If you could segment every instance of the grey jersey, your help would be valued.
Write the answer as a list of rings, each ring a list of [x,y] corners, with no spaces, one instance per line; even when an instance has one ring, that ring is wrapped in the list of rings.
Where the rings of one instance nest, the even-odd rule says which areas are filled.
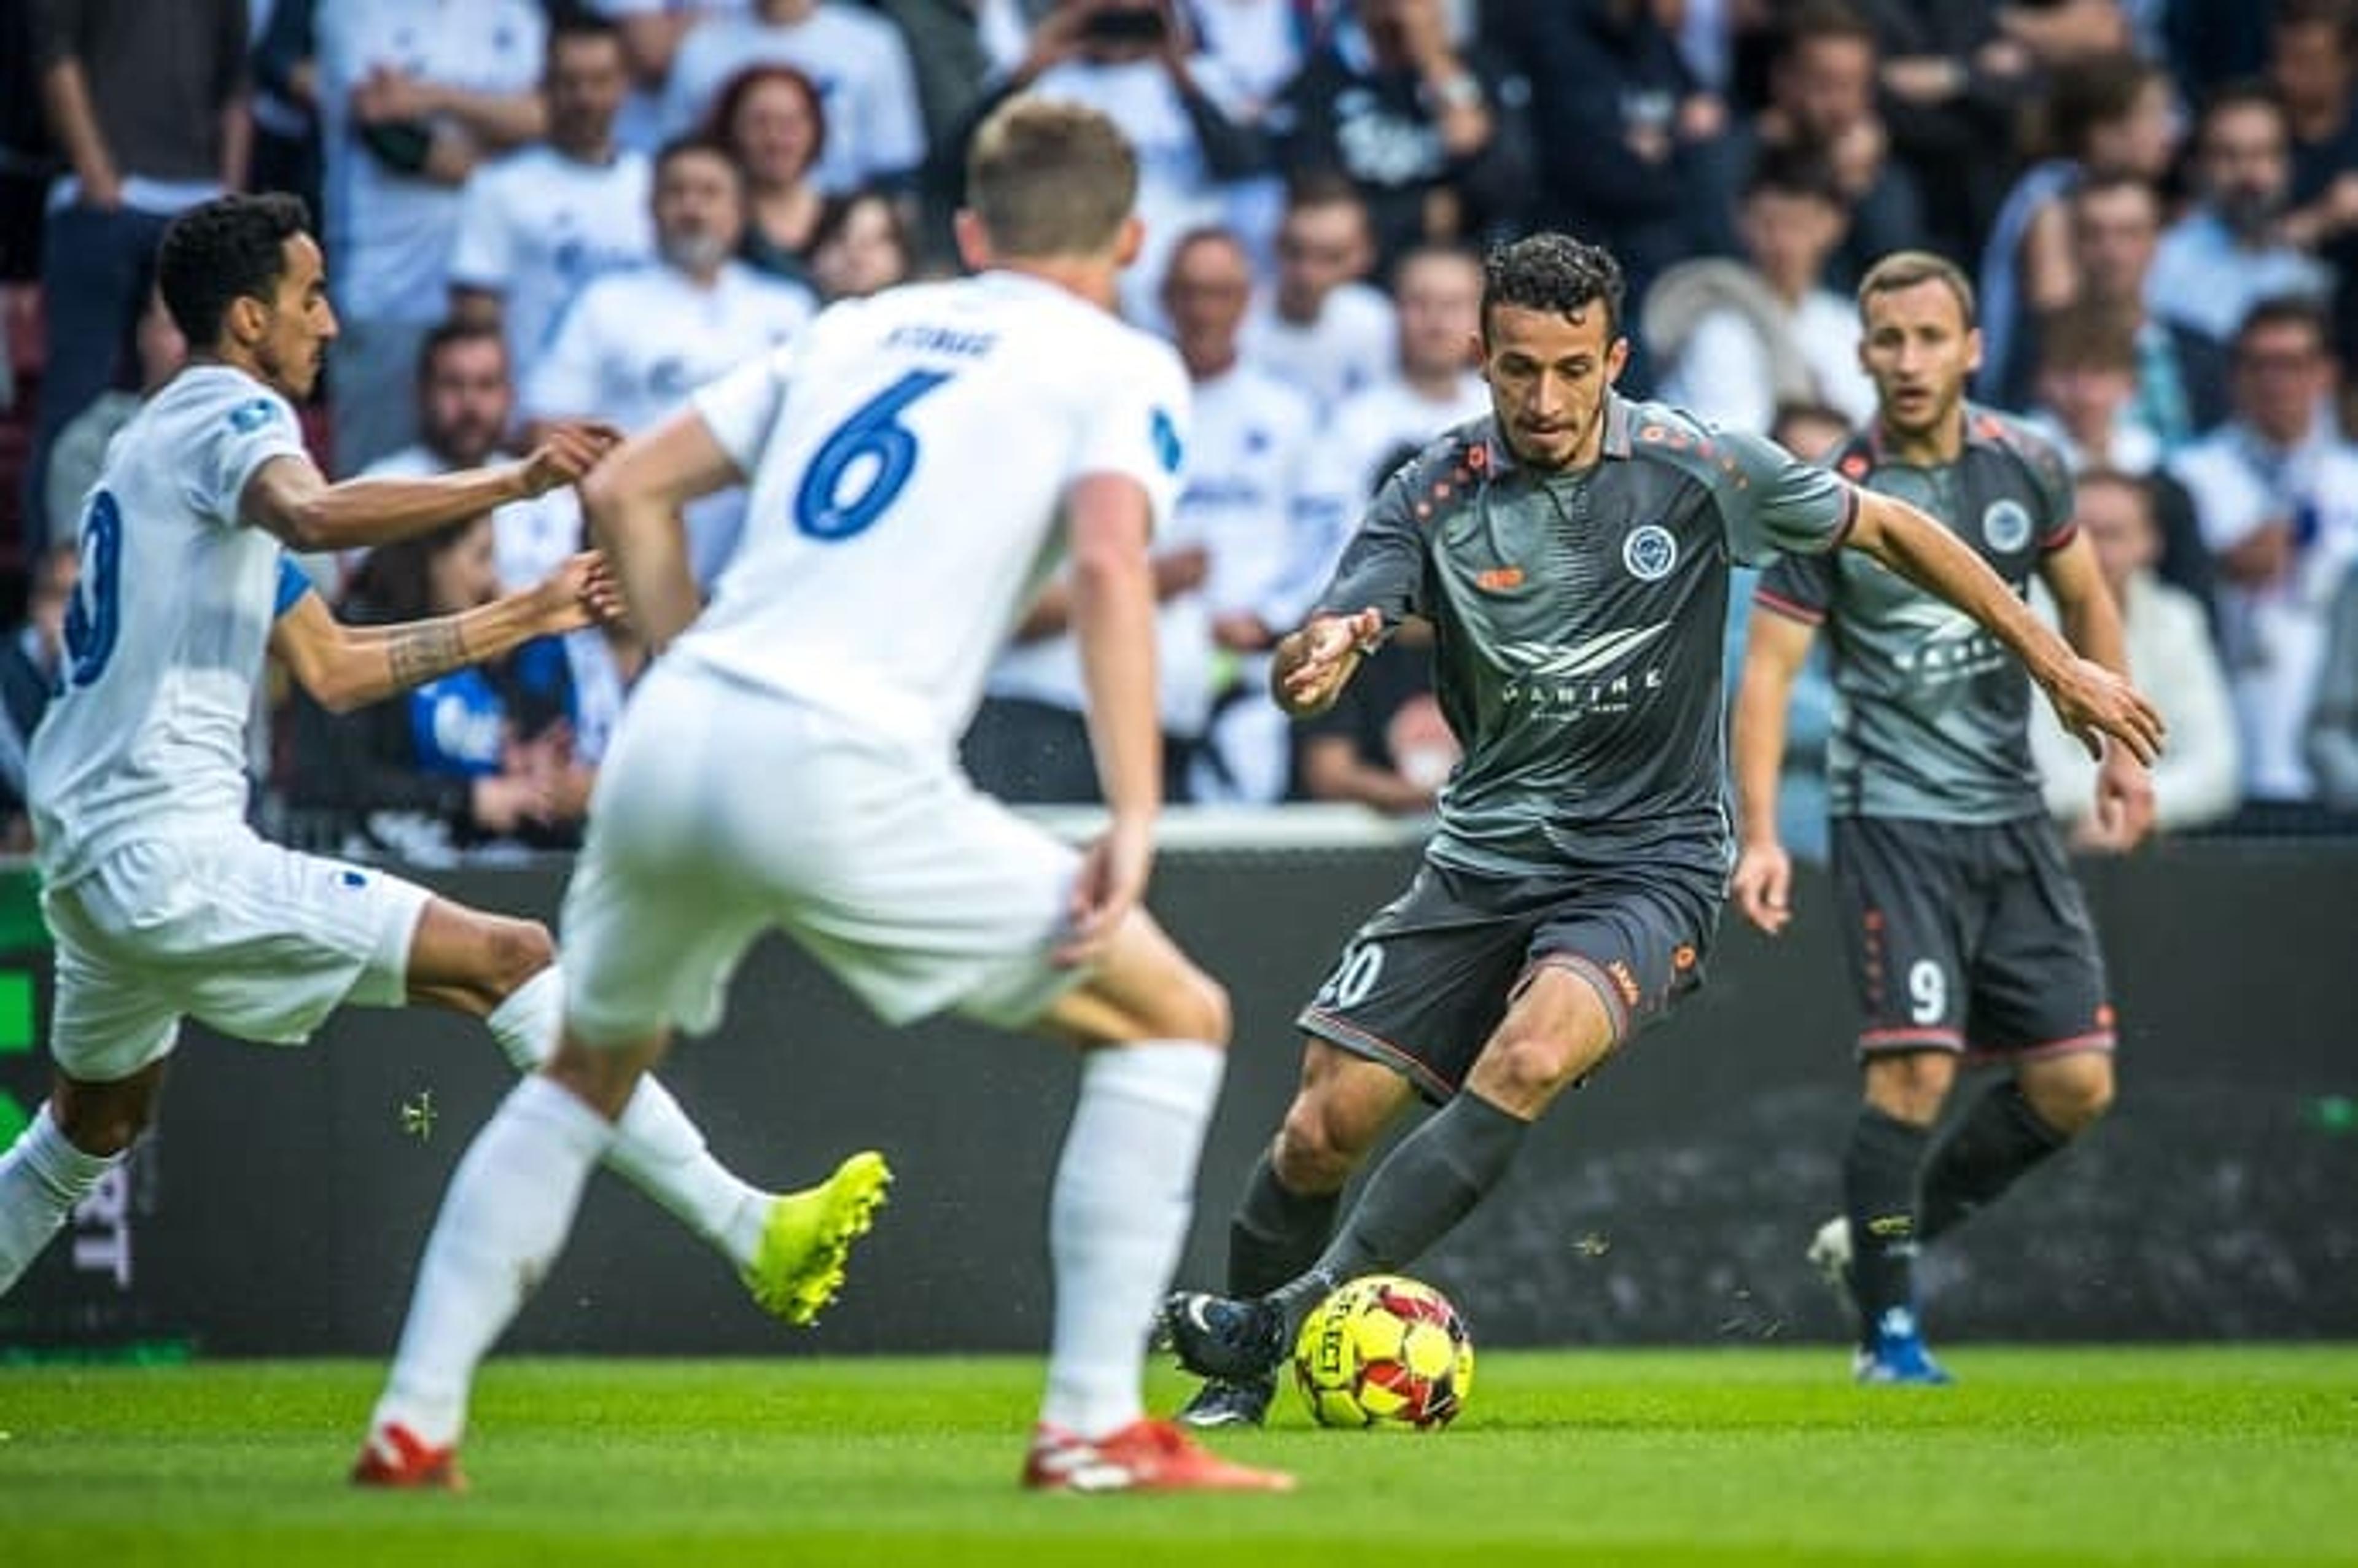
[[[1320,602],[1327,614],[1378,608],[1389,626],[1412,612],[1433,622],[1436,696],[1466,754],[1443,794],[1432,859],[1470,871],[1504,874],[1666,865],[1724,877],[1730,837],[1723,790],[1722,652],[1730,558],[1754,562],[1779,549],[1823,553],[1839,542],[1853,514],[1849,487],[1757,437],[1713,431],[1680,411],[1613,398],[1607,403],[1602,460],[1579,473],[1545,474],[1517,464],[1489,418],[1457,427],[1427,447],[1385,481]]]
[[[2002,822],[2041,814],[2043,804],[2027,733],[2031,697],[2029,677],[2015,656],[1969,616],[1855,551],[1835,559],[1782,561],[1765,576],[1756,596],[1761,607],[1829,630],[1838,704],[1827,756],[1831,809],[1834,816],[1916,818],[1966,823]],[[1869,488],[1907,501],[1938,518],[2020,593],[2047,554],[2066,545],[2073,534],[2071,481],[2056,449],[2017,421],[1983,408],[1967,408],[1965,446],[1956,461],[1931,469],[1887,461],[1869,431],[1855,435],[1833,458],[1836,471]]]

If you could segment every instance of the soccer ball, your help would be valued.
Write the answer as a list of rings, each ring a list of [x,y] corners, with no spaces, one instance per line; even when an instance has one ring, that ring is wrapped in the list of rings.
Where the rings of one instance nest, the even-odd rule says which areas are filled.
[[[1354,1279],[1333,1292],[1303,1322],[1293,1358],[1296,1382],[1318,1423],[1337,1428],[1397,1424],[1426,1431],[1444,1426],[1459,1413],[1473,1381],[1474,1352],[1465,1323],[1448,1299],[1431,1286],[1403,1276],[1384,1274]]]

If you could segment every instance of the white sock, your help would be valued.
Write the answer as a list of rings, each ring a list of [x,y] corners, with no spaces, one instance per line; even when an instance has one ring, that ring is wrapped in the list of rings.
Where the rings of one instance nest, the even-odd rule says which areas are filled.
[[[1086,1437],[1101,1437],[1141,1418],[1144,1350],[1153,1314],[1176,1267],[1189,1224],[1198,1158],[1226,1062],[1220,1049],[1196,1042],[1160,1041],[1093,1051],[1085,1058],[1080,1093],[1054,1181],[1050,1214],[1050,1248],[1055,1281],[1055,1319],[1043,1421]]]
[[[468,1393],[475,1368],[552,1264],[566,1239],[590,1171],[614,1139],[611,1124],[571,1093],[545,1076],[533,1074],[515,1086],[457,1167],[425,1250],[407,1320],[386,1387],[372,1416],[372,1431],[397,1422],[428,1445],[455,1444],[464,1426]]]
[[[94,1156],[81,1152],[66,1138],[52,1118],[49,1102],[43,1101],[29,1124],[0,1159],[0,1295],[5,1294],[63,1224],[72,1209],[124,1156]]]
[[[702,1132],[660,1082],[644,1076],[617,1124],[617,1138],[605,1157],[606,1164],[721,1251],[741,1270],[752,1260],[768,1213],[770,1195],[738,1177],[710,1155]],[[510,994],[487,1018],[486,1024],[518,1070],[529,1073],[554,1053],[561,1027],[563,989],[560,969],[552,964]]]

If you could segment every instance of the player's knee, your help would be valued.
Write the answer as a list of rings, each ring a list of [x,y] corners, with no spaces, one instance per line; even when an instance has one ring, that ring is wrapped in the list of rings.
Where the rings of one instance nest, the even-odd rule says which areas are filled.
[[[109,1093],[86,1087],[75,1092],[52,1097],[51,1114],[64,1138],[83,1154],[103,1158],[119,1154],[126,1151],[149,1124],[149,1106],[146,1097]]]
[[[1561,1092],[1594,1070],[1610,1048],[1590,1046],[1566,1033],[1534,1031],[1508,1031],[1494,1038],[1478,1059],[1466,1085],[1485,1098],[1510,1111],[1531,1116],[1543,1110]]]
[[[1284,1118],[1271,1151],[1271,1166],[1281,1184],[1299,1195],[1324,1195],[1340,1191],[1364,1157],[1365,1141],[1355,1136],[1336,1108],[1311,1095],[1297,1096]]]
[[[1207,1043],[1225,1049],[1232,1033],[1232,1013],[1229,994],[1221,983],[1193,965],[1182,965],[1178,974],[1158,1000],[1152,1031],[1160,1037]]]
[[[491,923],[482,941],[486,986],[498,997],[503,999],[556,961],[556,948],[548,928],[535,921],[501,918]]]
[[[2109,1058],[2093,1054],[2073,1060],[2071,1070],[2025,1081],[2022,1091],[2039,1118],[2065,1137],[2077,1137],[2101,1119],[2112,1106],[2116,1089]]]
[[[1945,1052],[1912,1051],[1870,1056],[1865,1069],[1866,1101],[1890,1118],[1917,1126],[1929,1126],[1938,1118],[1954,1080],[1956,1061]]]

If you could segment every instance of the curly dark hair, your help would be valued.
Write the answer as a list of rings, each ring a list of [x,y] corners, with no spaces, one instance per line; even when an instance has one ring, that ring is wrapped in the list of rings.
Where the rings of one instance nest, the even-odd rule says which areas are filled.
[[[1569,315],[1601,301],[1606,308],[1606,342],[1619,337],[1625,281],[1618,262],[1603,247],[1585,243],[1564,233],[1549,232],[1494,245],[1483,260],[1484,285],[1480,313],[1486,332],[1493,308],[1501,305]]]
[[[157,284],[173,320],[192,350],[204,351],[217,344],[228,306],[241,297],[269,302],[286,269],[285,241],[309,231],[310,218],[304,201],[291,194],[232,194],[200,203],[173,220],[163,235],[157,262]]]

